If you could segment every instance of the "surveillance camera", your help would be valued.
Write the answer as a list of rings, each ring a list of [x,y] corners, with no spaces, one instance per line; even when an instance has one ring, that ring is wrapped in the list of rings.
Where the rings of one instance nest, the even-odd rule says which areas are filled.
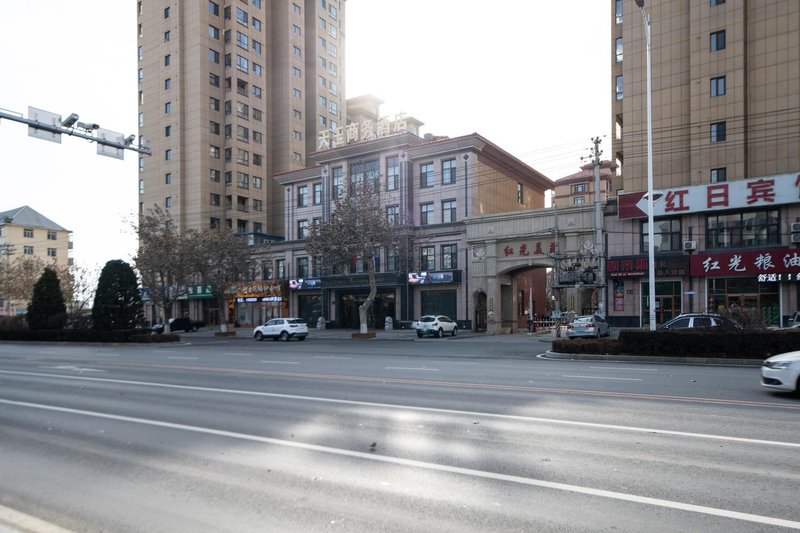
[[[62,126],[66,128],[70,128],[71,127],[78,121],[79,115],[75,113],[71,113],[67,118],[62,121]]]
[[[131,135],[126,138],[125,137],[124,144],[127,146],[131,145],[134,141],[136,137],[136,135],[135,134],[131,134]]]
[[[84,130],[89,131],[95,130],[100,128],[101,127],[97,124],[93,123],[89,123],[78,122],[77,127]]]

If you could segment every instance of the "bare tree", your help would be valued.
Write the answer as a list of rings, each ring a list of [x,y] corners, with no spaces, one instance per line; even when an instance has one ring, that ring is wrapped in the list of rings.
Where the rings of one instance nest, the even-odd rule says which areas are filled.
[[[191,252],[194,244],[186,235],[179,232],[168,212],[156,205],[140,218],[138,225],[135,229],[139,238],[139,251],[133,261],[141,278],[143,287],[147,290],[149,297],[160,310],[162,314],[165,334],[169,332],[169,319],[173,304],[187,294],[187,285],[192,272],[189,265]]]
[[[349,196],[337,199],[329,221],[314,224],[310,229],[305,248],[312,256],[324,258],[326,267],[336,269],[360,261],[365,264],[369,277],[370,292],[366,300],[359,308],[360,332],[367,333],[368,329],[367,315],[376,295],[376,255],[383,250],[399,251],[402,238],[400,227],[392,224],[387,218],[382,209],[379,193],[375,190],[371,179],[353,185]]]
[[[41,276],[47,264],[43,259],[33,256],[22,256],[9,261],[5,261],[3,268],[2,276],[0,276],[0,294],[4,295],[7,300],[14,302],[30,302],[34,286]]]
[[[227,284],[246,278],[252,270],[253,261],[250,246],[245,238],[233,235],[229,230],[218,228],[213,228],[200,231],[192,230],[187,233],[193,245],[191,252],[188,256],[191,269],[203,282],[211,285],[211,290],[221,312],[220,321],[220,332],[226,332],[228,324],[228,309],[225,289]]]

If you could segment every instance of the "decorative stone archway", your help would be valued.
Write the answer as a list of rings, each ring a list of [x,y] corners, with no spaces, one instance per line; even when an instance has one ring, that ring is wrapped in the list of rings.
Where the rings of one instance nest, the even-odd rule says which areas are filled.
[[[512,274],[516,271],[534,268],[554,268],[554,256],[577,253],[595,240],[594,209],[591,205],[565,208],[546,208],[468,218],[465,220],[467,243],[470,249],[468,269],[470,287],[476,288],[473,294],[473,307],[476,311],[476,329],[478,325],[477,309],[478,295],[482,294],[486,304],[486,332],[491,334],[513,331],[514,317],[506,315],[515,310],[508,300],[516,294],[516,288]]]

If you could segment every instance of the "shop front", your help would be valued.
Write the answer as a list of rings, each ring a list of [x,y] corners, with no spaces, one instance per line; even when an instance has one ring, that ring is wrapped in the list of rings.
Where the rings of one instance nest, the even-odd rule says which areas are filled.
[[[290,292],[295,301],[295,305],[291,308],[296,309],[296,317],[304,319],[310,328],[316,328],[318,319],[323,316],[324,309],[322,287],[321,279],[317,278],[312,279],[289,279],[289,286]]]
[[[232,283],[226,286],[226,293],[228,304],[228,321],[231,326],[253,326],[261,324],[272,318],[288,316],[288,284],[286,280],[264,280]]]
[[[419,299],[414,298],[415,304],[414,308],[420,311],[413,316],[432,315],[441,314],[459,322],[459,327],[463,329],[470,329],[470,321],[459,320],[464,314],[459,312],[458,288],[461,282],[461,270],[444,271],[410,272],[408,276],[408,285],[419,294]]]
[[[693,276],[704,278],[706,283],[707,305],[707,312],[728,312],[735,318],[737,314],[744,313],[755,314],[768,324],[776,326],[782,325],[785,317],[795,311],[798,305],[797,296],[800,279],[800,255],[796,249],[783,248],[746,251],[701,252],[691,258],[691,272]]]
[[[321,278],[321,309],[328,309],[334,327],[354,329],[360,328],[359,308],[367,299],[369,295],[369,274],[354,274],[353,275],[329,276]],[[406,303],[406,282],[405,277],[401,272],[375,273],[377,290],[375,298],[369,310],[367,320],[369,329],[383,328],[387,317],[391,317],[394,324],[402,318]]]

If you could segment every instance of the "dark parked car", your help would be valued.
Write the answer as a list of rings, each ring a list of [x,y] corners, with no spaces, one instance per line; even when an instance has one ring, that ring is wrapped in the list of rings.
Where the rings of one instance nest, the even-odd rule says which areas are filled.
[[[187,317],[177,317],[169,320],[170,328],[170,332],[183,331],[185,332],[196,331],[200,328],[205,326],[205,323],[201,321],[191,319]],[[163,324],[154,324],[151,329],[154,333],[160,334],[164,332],[164,328]]]
[[[717,314],[695,313],[684,313],[661,325],[658,329],[667,330],[696,329],[708,329],[719,328],[722,330],[743,330],[742,326],[733,320],[724,316]]]

